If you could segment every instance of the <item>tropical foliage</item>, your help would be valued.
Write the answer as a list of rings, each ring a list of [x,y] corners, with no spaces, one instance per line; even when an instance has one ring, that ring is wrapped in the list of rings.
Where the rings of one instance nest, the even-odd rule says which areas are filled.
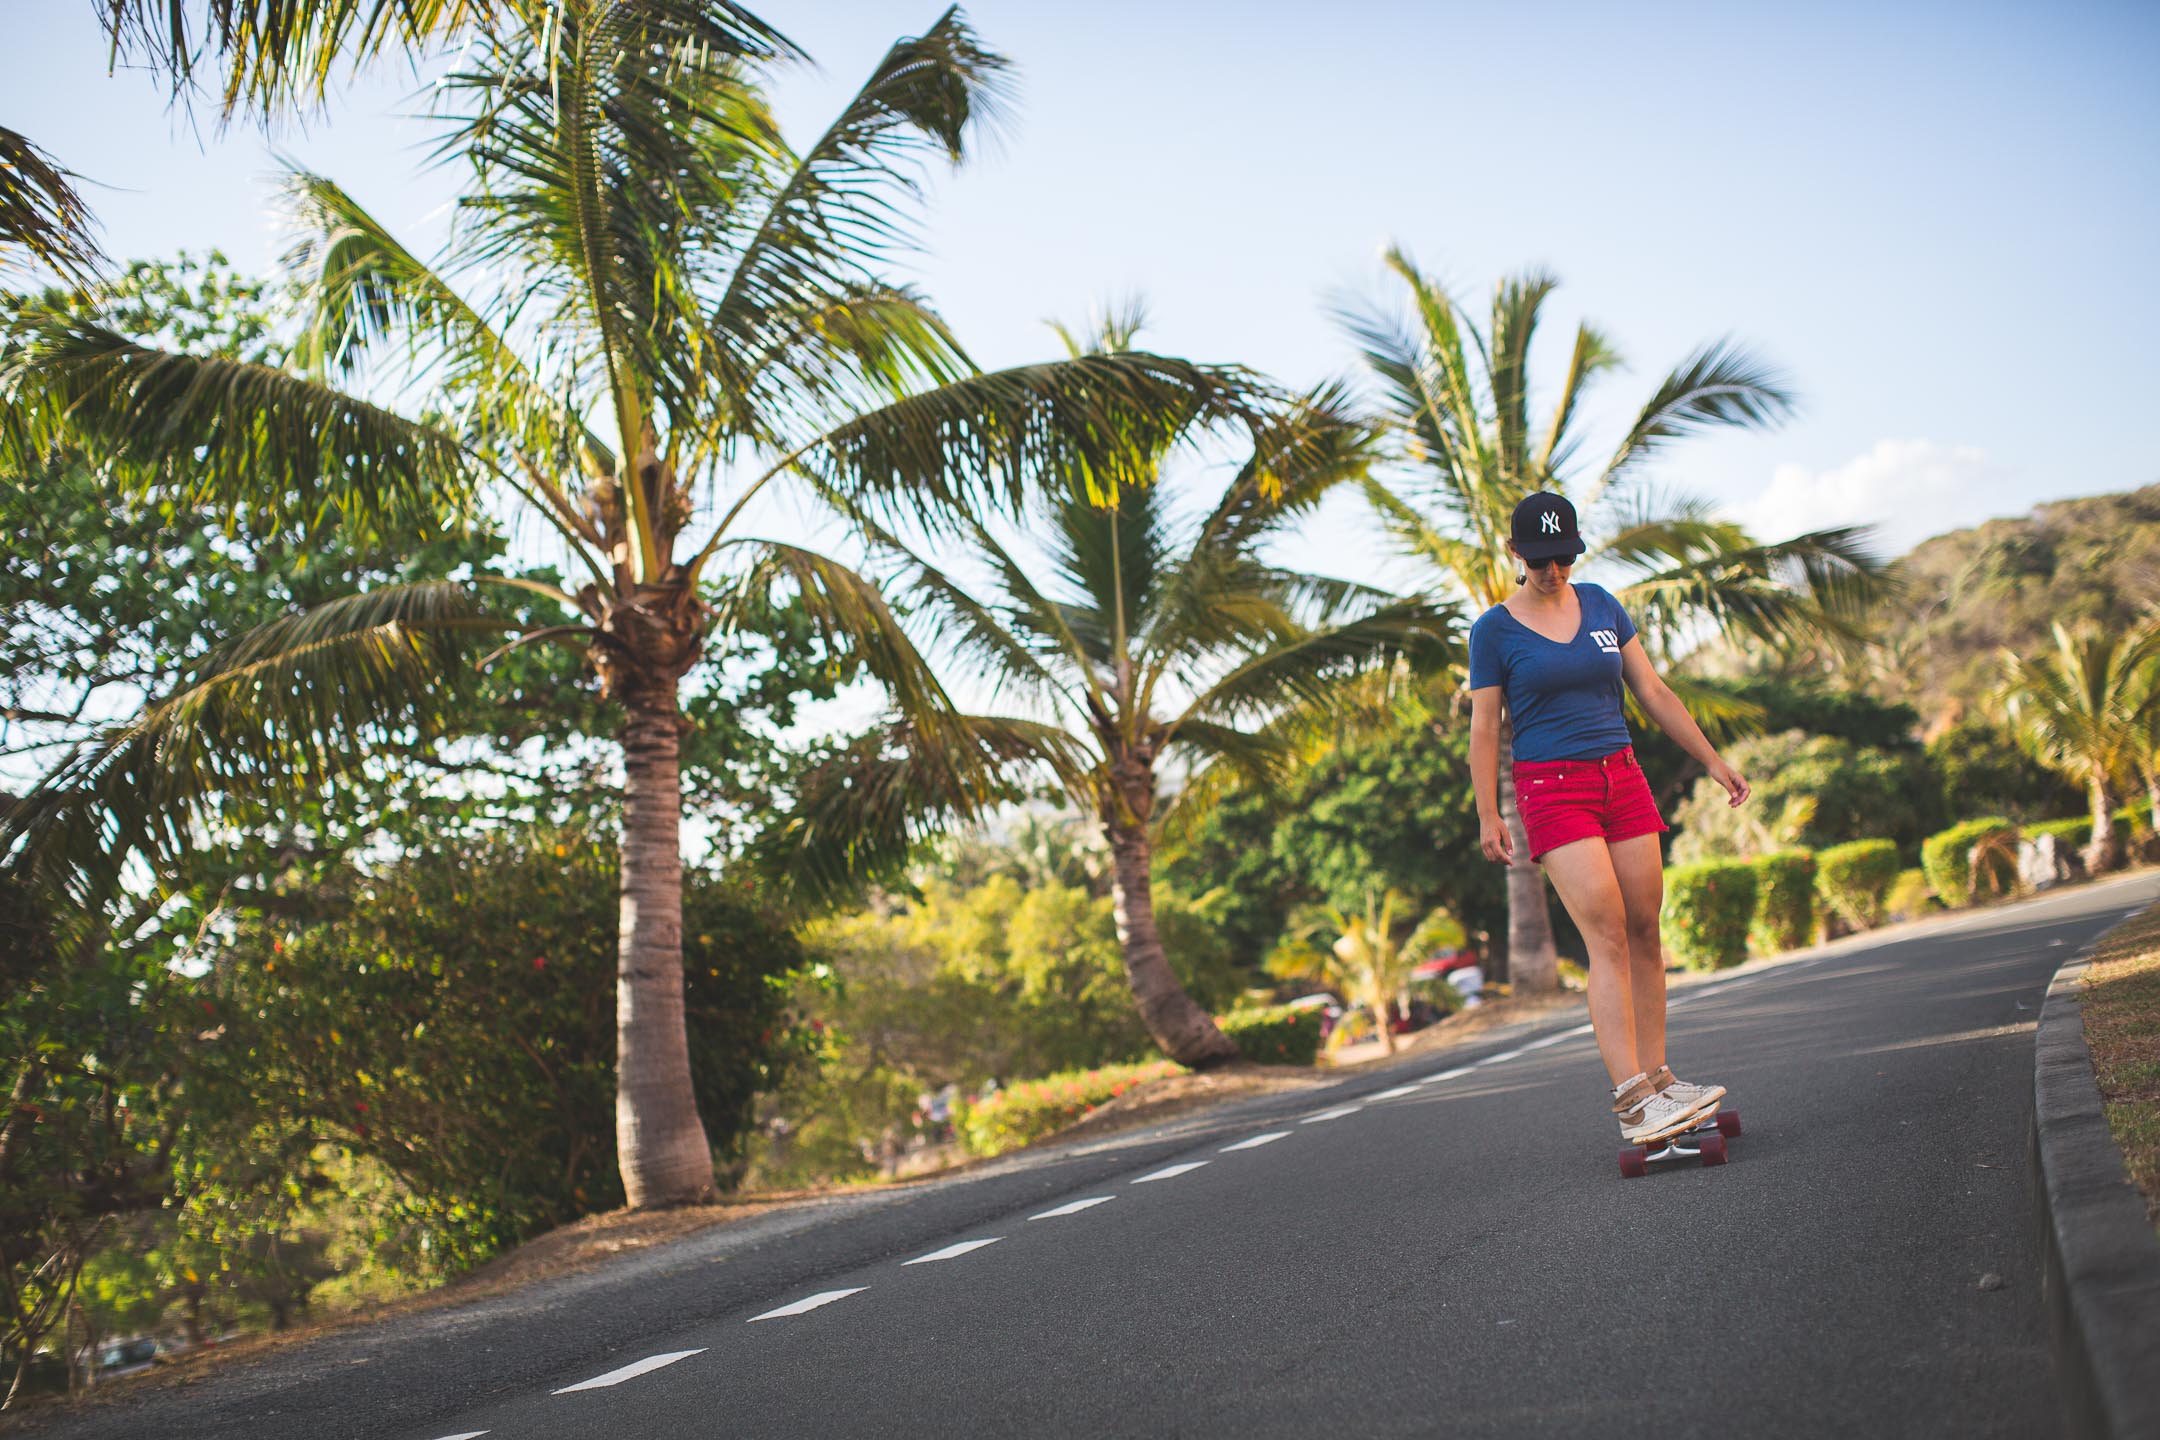
[[[2115,867],[2121,854],[2112,825],[2120,778],[2151,757],[2151,736],[2160,720],[2160,622],[2149,618],[2125,632],[2092,625],[2073,628],[2059,621],[2052,627],[2053,653],[2028,658],[2008,649],[2001,653],[2002,691],[2010,720],[2023,744],[2036,759],[2086,787],[2092,829],[2085,856],[2086,867],[2095,873]]]
[[[1283,979],[1305,979],[1321,983],[1370,1011],[1385,1053],[1394,1053],[1393,1019],[1404,1012],[1402,1001],[1416,966],[1438,949],[1460,946],[1465,938],[1460,922],[1442,908],[1419,915],[1408,898],[1393,890],[1373,890],[1357,910],[1323,906],[1302,932],[1277,950],[1269,959],[1269,971]]]
[[[35,318],[5,381],[19,466],[64,447],[87,456],[119,493],[184,499],[251,519],[411,541],[490,504],[521,504],[549,528],[564,557],[562,584],[488,576],[379,585],[279,619],[202,658],[177,688],[55,770],[9,821],[31,864],[72,867],[78,894],[134,851],[162,860],[187,847],[195,819],[269,787],[335,775],[397,735],[446,735],[474,654],[560,644],[589,664],[618,719],[625,769],[618,1154],[633,1205],[693,1197],[711,1186],[710,1150],[691,1096],[680,996],[681,681],[723,636],[787,591],[880,677],[958,814],[991,797],[976,747],[872,585],[827,555],[741,533],[746,505],[771,482],[795,475],[845,505],[889,516],[1012,499],[1032,473],[1082,474],[1107,499],[1132,449],[1251,412],[1249,377],[1130,351],[977,375],[934,311],[878,269],[908,238],[903,207],[929,157],[955,159],[1000,98],[1004,66],[955,15],[894,46],[828,131],[799,155],[780,139],[757,79],[789,50],[764,26],[732,8],[653,2],[595,10],[568,4],[502,18],[444,82],[444,161],[468,168],[467,222],[442,262],[421,260],[328,178],[293,174],[287,186],[308,313],[290,366],[176,351],[68,309]],[[543,594],[555,609],[544,623],[520,622],[504,593]],[[415,402],[402,410],[369,398],[388,389]]]

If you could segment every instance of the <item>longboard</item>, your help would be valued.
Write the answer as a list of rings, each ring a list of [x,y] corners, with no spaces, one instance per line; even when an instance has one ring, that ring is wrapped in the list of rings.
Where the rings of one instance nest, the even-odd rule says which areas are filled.
[[[1687,1160],[1698,1160],[1706,1166],[1726,1164],[1728,1159],[1727,1140],[1742,1134],[1740,1115],[1737,1110],[1721,1109],[1703,1117],[1694,1124],[1654,1142],[1627,1147],[1620,1153],[1620,1168],[1624,1178],[1636,1178],[1646,1175],[1652,1165]]]

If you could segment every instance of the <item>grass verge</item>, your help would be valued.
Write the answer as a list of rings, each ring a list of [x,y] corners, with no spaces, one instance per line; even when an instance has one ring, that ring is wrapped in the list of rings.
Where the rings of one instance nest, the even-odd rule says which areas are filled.
[[[2146,1199],[2149,1217],[2160,1225],[2160,907],[2133,918],[2110,933],[2096,951],[2085,977],[2081,1012],[2110,1131],[2124,1155],[2132,1179]]]

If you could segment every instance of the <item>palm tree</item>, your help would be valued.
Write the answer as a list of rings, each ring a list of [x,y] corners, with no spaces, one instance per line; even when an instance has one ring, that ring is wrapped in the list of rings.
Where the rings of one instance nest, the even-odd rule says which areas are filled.
[[[1323,908],[1312,931],[1324,929],[1335,936],[1325,952],[1304,943],[1287,947],[1271,958],[1270,971],[1283,979],[1313,979],[1338,991],[1346,1001],[1367,1005],[1374,1017],[1386,1055],[1396,1052],[1391,1020],[1419,962],[1437,948],[1462,943],[1462,926],[1443,908],[1434,909],[1408,928],[1410,898],[1391,888],[1380,894],[1369,890],[1362,911],[1346,911],[1331,905]]]
[[[1166,1055],[1190,1067],[1232,1059],[1236,1047],[1177,983],[1157,931],[1151,884],[1156,833],[1239,776],[1277,784],[1314,734],[1337,725],[1340,687],[1351,678],[1452,661],[1459,618],[1451,606],[1391,596],[1362,584],[1285,571],[1262,557],[1264,545],[1308,514],[1330,487],[1363,471],[1369,432],[1330,391],[1305,398],[1255,435],[1256,451],[1206,512],[1182,517],[1158,476],[1180,437],[1144,436],[1117,463],[1114,498],[1077,470],[1041,493],[1020,551],[973,517],[957,522],[969,553],[958,563],[985,576],[979,589],[918,554],[890,531],[869,527],[915,610],[948,650],[989,680],[992,695],[1020,701],[1020,715],[973,717],[972,732],[1012,777],[1047,779],[1100,825],[1110,851],[1115,919],[1129,981],[1143,1022]],[[802,875],[834,884],[892,859],[862,838],[896,834],[884,816],[938,809],[936,776],[919,774],[924,749],[913,736],[895,735],[866,744],[812,783],[784,838]],[[1076,359],[1122,354],[1138,325],[1137,312],[1111,319],[1089,348],[1065,337]],[[1182,769],[1185,781],[1173,805],[1162,804],[1163,778]]]
[[[868,515],[1011,501],[1039,469],[1116,477],[1111,460],[1133,444],[1251,415],[1258,388],[1246,374],[1131,352],[978,374],[926,302],[878,273],[910,235],[904,209],[928,157],[962,158],[969,135],[998,105],[1005,68],[954,12],[892,48],[829,129],[799,156],[780,139],[757,80],[796,51],[772,31],[720,0],[564,0],[503,11],[444,86],[449,126],[440,157],[472,168],[454,265],[422,261],[327,178],[291,176],[305,329],[292,370],[167,351],[74,314],[45,316],[8,370],[0,441],[21,455],[69,446],[100,464],[118,486],[417,543],[481,502],[524,507],[561,549],[566,587],[482,577],[385,586],[279,620],[208,658],[181,689],[67,761],[9,813],[0,848],[82,885],[114,876],[127,853],[167,855],[186,845],[189,823],[250,788],[322,782],[361,760],[380,739],[435,733],[471,647],[506,638],[486,587],[511,583],[557,602],[563,619],[506,639],[577,646],[621,714],[624,796],[618,1023],[618,1154],[631,1205],[671,1204],[709,1190],[712,1164],[689,1084],[680,977],[679,683],[744,610],[786,585],[882,678],[956,804],[986,795],[944,696],[872,583],[825,554],[740,533],[745,507],[774,481],[795,476]]]
[[[1512,509],[1521,498],[1540,489],[1567,494],[1585,514],[1585,530],[1605,537],[1586,559],[1621,571],[1614,592],[1636,620],[1646,647],[1665,664],[1708,636],[1750,637],[1780,644],[1811,638],[1858,644],[1865,607],[1882,592],[1884,572],[1858,528],[1830,529],[1762,545],[1694,499],[1647,500],[1629,493],[1646,462],[1674,440],[1715,427],[1763,427],[1790,413],[1793,398],[1773,373],[1729,341],[1702,346],[1661,380],[1600,469],[1581,466],[1580,402],[1599,378],[1623,365],[1617,350],[1588,323],[1578,327],[1567,368],[1542,431],[1533,428],[1529,357],[1541,309],[1559,282],[1537,269],[1502,281],[1496,289],[1485,331],[1401,251],[1391,247],[1385,262],[1408,292],[1408,317],[1353,301],[1338,308],[1338,317],[1358,344],[1376,383],[1379,403],[1395,445],[1392,486],[1369,478],[1365,492],[1397,546],[1478,612],[1502,602],[1516,587],[1515,565],[1505,549]],[[1516,807],[1511,763],[1500,770],[1501,805],[1518,857],[1509,872],[1508,975],[1523,990],[1553,990],[1560,983],[1542,876],[1532,861]],[[1730,702],[1668,675],[1691,705],[1712,720],[1744,718]],[[1508,756],[1510,731],[1503,721],[1502,755]]]
[[[2154,667],[2160,664],[2160,622],[2148,621],[2127,634],[2096,625],[2073,629],[2058,622],[2051,627],[2056,647],[2051,655],[2027,658],[2005,648],[2000,654],[2003,678],[2000,692],[2018,736],[2033,757],[2087,787],[2093,828],[2084,859],[2090,873],[2111,869],[2121,860],[2113,825],[2115,780],[2135,764],[2160,712],[2160,683],[2155,682]]]

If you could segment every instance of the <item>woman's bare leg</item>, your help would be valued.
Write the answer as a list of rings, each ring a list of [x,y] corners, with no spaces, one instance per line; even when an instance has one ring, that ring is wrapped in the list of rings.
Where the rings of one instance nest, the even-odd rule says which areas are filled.
[[[1623,893],[1604,839],[1593,837],[1560,846],[1540,858],[1567,911],[1584,937],[1589,953],[1589,1007],[1599,1051],[1615,1086],[1660,1062],[1644,1061],[1638,1050],[1627,914]]]
[[[1666,987],[1660,925],[1663,890],[1663,860],[1658,835],[1650,834],[1608,844],[1609,857],[1625,909],[1633,1028],[1637,1057],[1643,1070],[1653,1072],[1666,1063]]]

